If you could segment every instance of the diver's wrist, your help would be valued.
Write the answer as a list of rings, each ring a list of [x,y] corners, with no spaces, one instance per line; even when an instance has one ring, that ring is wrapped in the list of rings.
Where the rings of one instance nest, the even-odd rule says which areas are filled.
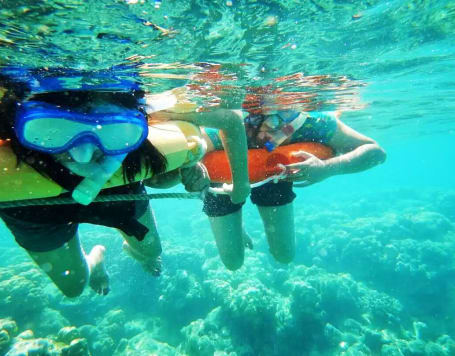
[[[341,159],[340,161],[339,157],[335,157],[335,158],[328,159],[323,161],[325,168],[327,176],[332,176],[339,175],[343,173],[343,169]]]

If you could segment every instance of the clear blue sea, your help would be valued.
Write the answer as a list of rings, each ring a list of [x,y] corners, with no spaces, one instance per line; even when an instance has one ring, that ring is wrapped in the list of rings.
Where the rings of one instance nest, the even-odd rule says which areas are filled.
[[[8,230],[0,224],[0,355],[47,355],[138,356],[147,355],[232,356],[375,355],[388,356],[455,355],[455,189],[454,185],[455,117],[455,0],[234,0],[230,1],[206,0],[127,0],[58,0],[50,1],[0,0],[0,66],[54,67],[96,70],[122,65],[125,77],[139,78],[147,91],[156,93],[184,85],[194,85],[194,99],[202,105],[211,105],[212,96],[201,94],[201,88],[220,97],[222,106],[238,107],[245,95],[263,86],[311,97],[309,107],[324,110],[343,110],[342,121],[375,140],[387,151],[387,162],[363,173],[333,177],[310,187],[298,189],[295,205],[298,256],[288,267],[274,262],[270,255],[258,212],[249,201],[244,208],[244,226],[253,239],[255,249],[246,251],[245,265],[233,274],[221,265],[200,200],[152,200],[163,245],[163,273],[158,279],[145,273],[139,265],[122,253],[120,234],[110,229],[84,224],[79,231],[84,249],[100,243],[107,246],[106,260],[111,282],[111,293],[103,298],[88,290],[77,299],[65,299],[15,242]],[[200,80],[211,75],[208,64],[221,76],[209,81]],[[77,347],[64,352],[61,347],[80,340]],[[316,84],[309,78],[324,78]],[[168,31],[161,33],[152,23]],[[181,186],[171,191],[183,192]]]

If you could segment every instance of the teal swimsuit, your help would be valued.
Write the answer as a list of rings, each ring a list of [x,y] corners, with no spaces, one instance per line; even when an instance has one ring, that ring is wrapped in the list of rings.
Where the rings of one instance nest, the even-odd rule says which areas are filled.
[[[310,115],[304,123],[291,137],[290,143],[307,142],[316,142],[324,144],[328,144],[332,138],[336,130],[337,126],[337,121],[334,112],[309,112],[308,114]]]
[[[290,143],[307,142],[316,142],[324,144],[328,144],[335,132],[337,127],[337,121],[334,112],[308,112],[309,116],[303,125],[296,132],[292,134]],[[210,128],[205,128],[205,130],[216,150],[222,150],[223,146],[219,134],[219,130]],[[250,147],[250,142],[247,143]]]

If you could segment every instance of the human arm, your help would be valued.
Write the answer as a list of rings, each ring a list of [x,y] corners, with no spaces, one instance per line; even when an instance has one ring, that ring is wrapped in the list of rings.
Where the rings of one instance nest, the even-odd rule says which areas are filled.
[[[188,121],[201,126],[216,128],[220,130],[222,141],[229,160],[233,179],[233,191],[230,193],[231,199],[234,203],[239,203],[244,201],[248,195],[250,190],[249,183],[247,165],[247,147],[246,136],[243,122],[243,118],[240,111],[236,111],[224,109],[212,110],[214,111],[202,112],[178,113],[164,113],[160,112],[155,114],[158,118],[163,117],[164,119],[181,120]]]
[[[149,187],[157,189],[167,189],[172,187],[180,183],[181,181],[179,169],[176,169],[171,171],[159,174],[152,177],[148,179],[144,180],[144,184]]]
[[[356,131],[338,119],[336,130],[332,137],[328,142],[328,146],[334,150],[337,155],[334,157],[323,161],[312,155],[305,152],[298,153],[304,158],[308,158],[303,162],[285,166],[289,176],[288,180],[296,182],[300,181],[304,181],[308,184],[312,184],[318,182],[335,175],[355,173],[366,170],[384,162],[386,158],[386,153],[374,140]]]
[[[210,179],[206,167],[201,163],[199,162],[189,167],[177,169],[172,171],[157,175],[144,181],[146,186],[156,189],[168,189],[178,184],[182,183],[188,192],[201,192],[208,188],[210,184]]]

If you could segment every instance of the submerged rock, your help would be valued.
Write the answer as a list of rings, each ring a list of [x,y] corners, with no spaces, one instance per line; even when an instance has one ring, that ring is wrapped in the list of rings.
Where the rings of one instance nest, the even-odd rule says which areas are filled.
[[[40,339],[22,340],[15,342],[11,349],[6,353],[6,356],[24,356],[33,355],[56,356],[61,356],[61,350],[57,349],[56,345],[49,340],[50,339],[41,338]]]
[[[412,234],[410,237],[417,240],[438,240],[446,234],[449,230],[453,229],[453,225],[448,218],[441,214],[436,212],[421,209],[419,210],[410,212],[402,215],[400,221],[401,225],[410,230]]]
[[[0,311],[6,312],[0,312],[0,317],[8,316],[19,322],[29,322],[30,318],[40,313],[48,305],[49,300],[40,283],[41,277],[40,272],[34,267],[30,268],[31,264],[24,264],[30,269],[22,272],[23,266],[19,265],[13,268],[0,268]]]
[[[34,321],[33,325],[33,329],[36,334],[41,336],[44,335],[56,335],[60,330],[66,326],[72,324],[57,310],[46,307],[38,313],[36,317],[32,319]]]
[[[13,337],[17,335],[18,330],[17,325],[14,320],[8,319],[0,319],[0,353],[3,354],[8,350],[12,341]]]
[[[57,340],[67,344],[71,343],[74,340],[80,338],[80,332],[76,327],[72,326],[61,328],[57,336]]]
[[[14,320],[7,318],[9,319],[0,319],[0,330],[3,330],[7,332],[9,336],[9,337],[13,337],[17,335],[18,331],[18,328],[16,323]]]
[[[166,356],[184,356],[173,347],[165,343],[158,341],[154,339],[154,335],[146,331],[136,336],[129,340],[123,352],[113,355],[116,356],[149,356],[153,355]]]
[[[31,340],[35,337],[33,331],[31,330],[26,330],[22,332],[16,337],[19,339],[27,340]]]
[[[234,351],[234,347],[230,329],[221,309],[221,307],[217,307],[208,313],[205,319],[199,319],[192,322],[181,330],[182,334],[184,337],[184,342],[180,345],[180,349],[186,354],[190,356],[210,356],[219,353],[224,353],[229,355]]]
[[[71,343],[67,346],[62,347],[61,350],[61,355],[64,356],[90,356],[88,349],[87,339],[79,338],[71,341]]]

